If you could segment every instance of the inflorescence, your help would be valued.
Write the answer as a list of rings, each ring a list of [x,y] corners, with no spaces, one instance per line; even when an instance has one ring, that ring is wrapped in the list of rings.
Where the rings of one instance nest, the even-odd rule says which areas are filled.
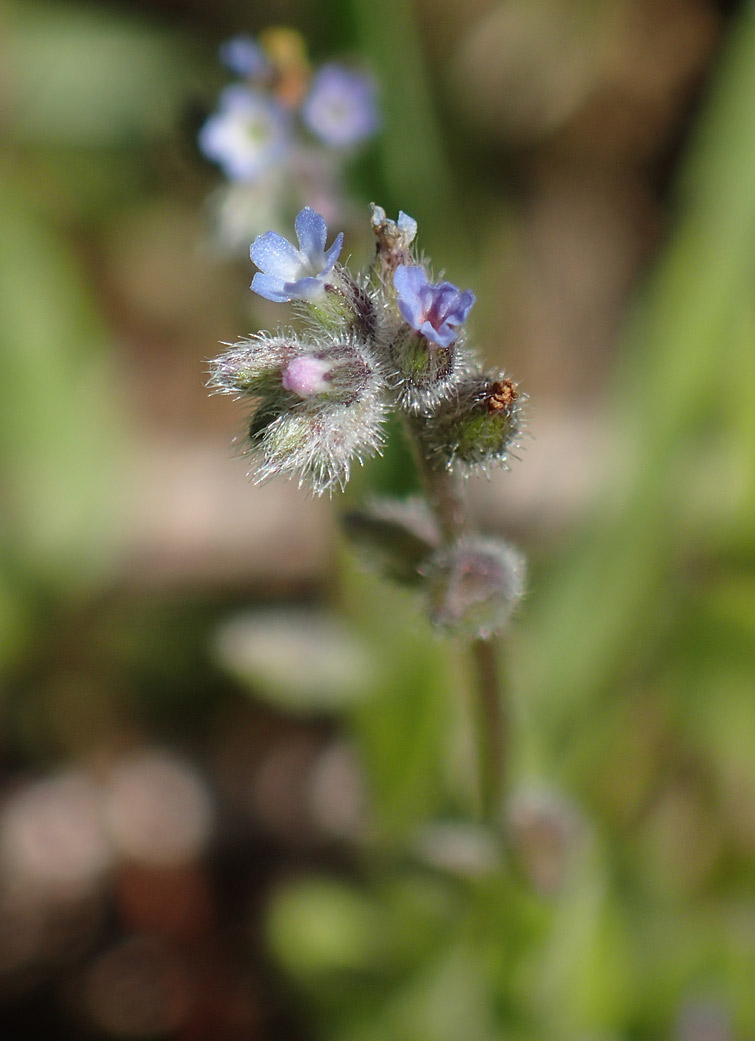
[[[371,224],[376,240],[375,259],[358,277],[339,262],[344,236],[338,233],[329,246],[325,218],[306,206],[295,220],[296,245],[272,230],[258,236],[251,246],[250,256],[258,268],[250,288],[268,301],[292,304],[301,328],[259,333],[232,345],[211,362],[210,388],[240,398],[251,410],[244,450],[254,462],[252,473],[257,483],[276,475],[293,476],[319,494],[345,488],[352,466],[382,451],[386,419],[393,412],[402,422],[425,474],[449,478],[506,463],[521,441],[523,396],[508,375],[483,368],[468,343],[465,325],[476,297],[447,281],[435,282],[416,250],[417,222],[402,212],[395,222],[373,204]],[[510,546],[463,531],[443,532],[443,521],[423,506],[382,503],[351,517],[351,535],[393,577],[424,582],[431,618],[438,628],[473,636],[486,636],[502,628],[523,589],[524,563]]]
[[[468,344],[465,326],[475,295],[446,281],[435,284],[414,251],[417,223],[402,212],[397,222],[387,219],[382,208],[373,205],[372,224],[378,246],[371,269],[357,277],[338,262],[344,237],[339,233],[328,248],[325,218],[307,207],[295,219],[297,246],[272,230],[255,238],[249,254],[258,268],[250,288],[268,301],[291,302],[304,322],[304,332],[291,330],[257,334],[232,345],[212,362],[210,386],[216,391],[237,396],[252,406],[247,449],[256,461],[255,476],[258,481],[279,473],[297,476],[318,494],[346,486],[351,466],[381,451],[386,416],[393,411],[407,419],[432,467],[465,473],[497,463],[505,465],[521,438],[523,397],[509,377],[482,369]]]

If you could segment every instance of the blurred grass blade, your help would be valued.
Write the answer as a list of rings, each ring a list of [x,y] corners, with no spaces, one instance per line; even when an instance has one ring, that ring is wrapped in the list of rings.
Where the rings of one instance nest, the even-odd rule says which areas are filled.
[[[700,445],[727,422],[727,409],[718,392],[729,366],[735,364],[739,351],[730,350],[751,297],[755,257],[755,140],[749,127],[755,102],[755,12],[748,7],[732,34],[681,185],[679,221],[630,329],[623,363],[619,368],[616,394],[621,418],[619,433],[627,455],[620,474],[608,472],[596,515],[539,598],[533,597],[521,663],[521,681],[540,723],[562,740],[591,703],[652,640],[664,606],[664,580],[675,563],[680,529],[689,504],[686,483]]]

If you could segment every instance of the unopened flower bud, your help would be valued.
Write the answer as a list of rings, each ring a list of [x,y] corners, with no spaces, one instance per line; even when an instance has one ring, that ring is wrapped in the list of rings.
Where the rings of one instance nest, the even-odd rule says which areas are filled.
[[[322,358],[311,356],[301,356],[291,360],[283,371],[282,378],[283,387],[302,398],[308,398],[318,394],[326,393],[330,388],[330,383],[328,376],[332,369],[332,363]]]
[[[249,426],[249,449],[257,458],[258,464],[254,472],[255,480],[261,481],[278,474],[298,475],[300,483],[307,483],[318,493],[346,485],[353,460],[360,462],[379,451],[382,444],[387,392],[385,380],[368,344],[355,337],[332,338],[323,335],[318,341],[301,341],[292,337],[290,342],[297,354],[288,357],[276,374],[276,382],[268,380],[262,393],[256,395],[256,406]]]
[[[525,560],[515,548],[504,542],[491,538],[468,536],[460,539],[453,545],[441,548],[429,560],[423,569],[427,582],[431,621],[438,629],[467,638],[487,638],[505,628],[514,609],[523,595],[525,579]]]
[[[344,488],[349,479],[351,467],[355,461],[359,463],[379,452],[383,442],[383,424],[385,411],[381,398],[369,394],[347,403],[313,397],[299,402],[298,406],[281,411],[274,419],[255,431],[254,420],[251,429],[250,449],[260,460],[253,473],[256,484],[278,475],[298,477],[300,486],[307,484],[317,494]]]
[[[225,345],[229,348],[211,361],[209,387],[216,392],[224,394],[258,396],[275,387],[280,381],[280,374],[287,364],[300,353],[300,343],[295,336],[271,336],[262,333],[230,345]]]
[[[460,464],[469,468],[479,468],[491,463],[505,465],[513,450],[519,447],[523,429],[522,410],[526,396],[520,393],[513,381],[501,375],[469,374],[459,380],[434,414],[426,432],[426,448],[436,464],[451,467]]]

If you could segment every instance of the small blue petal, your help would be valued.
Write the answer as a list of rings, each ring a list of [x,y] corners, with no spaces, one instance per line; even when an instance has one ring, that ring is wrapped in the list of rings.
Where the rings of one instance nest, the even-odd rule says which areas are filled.
[[[450,346],[457,339],[457,334],[449,325],[441,325],[438,329],[428,321],[423,321],[418,330],[425,338],[445,348]]]
[[[419,297],[415,296],[399,296],[398,301],[398,307],[400,312],[407,323],[415,329],[419,329],[422,322],[422,316],[424,312],[424,308]]]
[[[324,283],[319,277],[308,276],[300,279],[293,283],[288,283],[285,288],[291,292],[290,299],[294,299],[313,300],[322,294]]]
[[[224,42],[219,49],[219,57],[221,62],[232,71],[241,76],[252,78],[264,77],[270,71],[270,65],[267,57],[262,49],[251,37],[239,35]]]
[[[274,302],[286,302],[292,298],[283,288],[285,284],[276,276],[265,274],[261,272],[257,272],[254,276],[250,287],[253,291],[264,298]]]
[[[295,281],[301,266],[300,254],[290,242],[276,232],[270,231],[260,235],[255,239],[250,248],[250,256],[252,261],[267,274],[272,275],[284,281]]]
[[[398,295],[397,301],[399,310],[409,325],[418,330],[426,308],[421,298],[421,291],[428,284],[427,277],[423,269],[417,266],[401,265],[395,269],[393,281]]]
[[[394,285],[400,292],[417,293],[424,287],[430,284],[424,269],[416,265],[400,265],[396,270],[394,276]]]
[[[466,319],[469,312],[476,301],[476,297],[472,290],[465,290],[460,295],[455,312],[459,317],[458,321],[461,325]]]
[[[411,243],[416,236],[418,228],[417,221],[403,211],[399,211],[397,225],[398,229],[402,234],[407,245]]]
[[[343,243],[343,233],[341,232],[336,237],[330,248],[324,255],[326,264],[323,273],[329,272],[333,267],[337,261],[342,249]]]
[[[299,252],[314,264],[324,254],[327,232],[327,227],[324,218],[309,207],[305,207],[300,211],[295,220],[295,229],[299,244]]]

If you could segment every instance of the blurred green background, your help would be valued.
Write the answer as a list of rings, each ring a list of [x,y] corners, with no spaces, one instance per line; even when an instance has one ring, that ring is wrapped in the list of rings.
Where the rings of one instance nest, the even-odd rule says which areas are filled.
[[[751,5],[695,0],[368,0],[53,2],[0,0],[0,1037],[12,1040],[118,1038],[308,1041],[749,1041],[755,1037],[755,208],[755,14]],[[315,61],[348,56],[370,68],[380,83],[385,130],[347,175],[366,226],[348,226],[346,249],[357,265],[368,258],[367,202],[417,217],[422,247],[453,282],[476,289],[472,328],[484,356],[516,376],[531,397],[530,434],[521,464],[467,487],[481,527],[516,540],[531,558],[530,591],[508,638],[513,754],[507,844],[474,822],[469,714],[459,653],[429,632],[414,601],[361,571],[338,536],[339,501],[314,501],[285,482],[252,487],[231,443],[244,415],[205,391],[207,360],[225,342],[281,319],[247,292],[252,265],[216,250],[208,201],[222,178],[196,151],[196,133],[228,78],[216,60],[220,41],[277,23],[300,30]],[[372,487],[402,493],[413,485],[399,446],[356,478],[345,499],[352,505]]]

